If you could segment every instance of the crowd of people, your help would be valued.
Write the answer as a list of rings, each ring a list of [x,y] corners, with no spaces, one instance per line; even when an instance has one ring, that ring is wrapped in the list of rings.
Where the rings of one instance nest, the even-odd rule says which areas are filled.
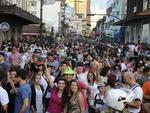
[[[134,94],[133,100],[130,102],[126,102],[122,104],[123,108],[120,112],[131,113],[150,113],[150,57],[149,59],[150,47],[140,44],[128,43],[130,44],[119,44],[103,43],[98,40],[92,39],[86,39],[78,37],[66,38],[63,42],[57,42],[50,44],[45,42],[41,44],[40,42],[34,41],[27,42],[25,41],[11,42],[3,43],[1,48],[0,55],[0,113],[120,113],[119,109],[120,105],[119,105],[122,100],[118,100],[118,103],[113,103],[114,96],[109,98],[107,93],[112,89],[119,89],[124,88],[132,90]],[[113,94],[116,97],[121,96],[117,92]],[[109,103],[106,102],[106,97]]]

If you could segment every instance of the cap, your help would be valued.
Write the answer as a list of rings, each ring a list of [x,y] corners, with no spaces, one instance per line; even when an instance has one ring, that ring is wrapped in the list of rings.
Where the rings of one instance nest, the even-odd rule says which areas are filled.
[[[64,74],[68,74],[73,75],[74,73],[74,71],[69,67],[68,67],[64,70]]]
[[[5,53],[1,51],[0,54],[1,56],[5,57]]]
[[[99,89],[101,87],[107,86],[103,83],[102,83],[96,87],[98,88],[96,89]]]
[[[40,61],[36,62],[36,65],[44,65],[44,62]]]

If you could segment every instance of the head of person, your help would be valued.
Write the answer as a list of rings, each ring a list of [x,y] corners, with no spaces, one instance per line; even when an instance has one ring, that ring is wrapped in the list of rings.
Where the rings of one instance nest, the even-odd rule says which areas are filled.
[[[17,77],[17,71],[16,73],[17,69],[16,67],[11,67],[9,72],[9,76],[8,76],[13,82],[17,82],[15,80],[16,75]]]
[[[95,79],[95,74],[93,72],[89,72],[87,75],[87,79],[88,83],[92,83],[90,82],[94,83],[94,82],[96,78]]]
[[[41,62],[40,61],[36,62],[36,65],[38,69],[38,71],[44,71],[45,70],[44,63],[45,62]]]
[[[111,68],[108,66],[106,66],[102,68],[100,74],[101,76],[105,77],[110,75],[111,73]]]
[[[67,81],[71,81],[73,79],[74,75],[74,71],[69,67],[67,67],[64,71],[64,76]]]
[[[144,68],[145,68],[144,64],[140,64],[140,62],[136,67],[137,69],[136,70],[141,73],[143,73]]]
[[[16,78],[16,82],[21,83],[22,81],[26,81],[27,75],[28,75],[26,70],[22,69],[19,69],[15,72],[17,72]]]
[[[12,53],[14,53],[18,52],[18,50],[17,46],[14,45],[12,48]]]
[[[134,73],[133,73],[129,71],[128,71],[124,73],[123,76],[124,83],[130,86],[133,86],[131,85],[136,83],[136,82]]]
[[[64,61],[64,62],[61,63],[59,69],[63,74],[65,70],[68,66],[68,63]]]
[[[51,62],[55,60],[54,58],[54,54],[52,53],[47,53],[47,57],[48,61],[52,61]]]
[[[77,62],[76,66],[76,70],[77,74],[80,74],[84,72],[84,66],[83,62]]]
[[[53,65],[48,64],[47,67],[47,69],[50,75],[53,75],[55,71],[55,66]]]
[[[3,80],[4,80],[7,75],[8,74],[4,71],[0,69],[0,86]]]
[[[114,71],[116,74],[120,74],[121,72],[121,66],[119,65],[115,65],[114,67]]]
[[[58,82],[57,83],[59,90],[63,90],[62,91],[66,88],[66,82],[65,78],[59,78]]]
[[[149,81],[150,79],[150,67],[145,67],[143,70],[143,72],[145,76]]]
[[[5,57],[5,53],[4,52],[0,52],[0,62],[4,61]]]
[[[34,76],[34,83],[40,85],[41,80],[41,76],[40,75],[36,73]]]
[[[80,90],[79,84],[76,80],[72,79],[74,80],[71,80],[70,84],[70,88],[71,92],[72,95],[79,92]]]
[[[104,94],[106,89],[106,85],[105,84],[101,84],[97,86],[97,88],[99,91],[99,93]]]

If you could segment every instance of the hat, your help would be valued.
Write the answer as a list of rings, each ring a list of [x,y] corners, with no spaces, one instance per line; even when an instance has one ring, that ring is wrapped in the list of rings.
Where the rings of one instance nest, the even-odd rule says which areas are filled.
[[[98,88],[96,89],[99,89],[101,87],[107,86],[103,83],[102,83],[96,87]]]
[[[44,65],[44,62],[40,61],[36,62],[36,65]]]
[[[1,56],[5,57],[5,53],[1,51],[0,54]]]
[[[64,74],[68,74],[73,75],[74,73],[74,71],[69,67],[68,67],[64,70]]]

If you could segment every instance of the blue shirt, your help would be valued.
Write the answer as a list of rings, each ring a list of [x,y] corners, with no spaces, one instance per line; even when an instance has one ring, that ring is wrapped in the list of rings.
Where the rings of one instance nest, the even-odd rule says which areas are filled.
[[[14,113],[19,113],[20,110],[23,104],[23,101],[26,99],[28,99],[29,103],[29,106],[31,102],[31,88],[29,84],[24,84],[20,86],[17,92],[15,100],[15,106]],[[31,113],[30,110],[30,106],[25,110],[25,112],[23,113]]]

